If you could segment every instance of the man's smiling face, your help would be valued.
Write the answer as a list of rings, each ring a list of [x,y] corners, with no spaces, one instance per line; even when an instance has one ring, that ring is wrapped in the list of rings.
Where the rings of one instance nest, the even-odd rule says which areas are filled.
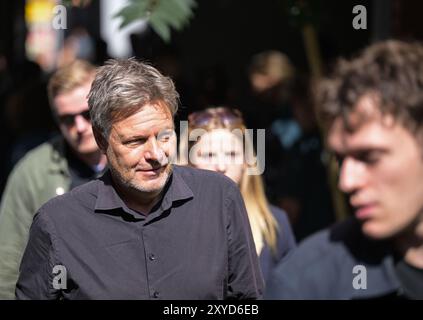
[[[172,160],[176,146],[176,138],[174,132],[173,118],[167,107],[161,104],[147,104],[134,114],[122,120],[113,123],[109,136],[105,150],[108,160],[110,169],[113,175],[117,180],[119,184],[126,188],[131,188],[154,197],[159,194],[165,185],[169,177],[172,170],[171,158]]]

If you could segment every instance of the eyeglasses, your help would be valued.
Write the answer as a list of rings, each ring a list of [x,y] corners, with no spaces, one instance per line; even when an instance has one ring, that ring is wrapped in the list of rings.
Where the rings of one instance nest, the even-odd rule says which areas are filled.
[[[60,123],[67,126],[73,126],[75,123],[75,118],[79,115],[83,117],[86,121],[90,121],[91,119],[89,110],[85,110],[85,111],[79,113],[71,114],[67,114],[59,115],[57,116],[59,123]]]
[[[223,107],[217,108],[211,108],[204,110],[191,113],[188,117],[188,120],[191,126],[205,126],[213,119],[219,119],[222,123],[226,125],[235,124],[242,124],[243,122],[242,114],[239,110]]]

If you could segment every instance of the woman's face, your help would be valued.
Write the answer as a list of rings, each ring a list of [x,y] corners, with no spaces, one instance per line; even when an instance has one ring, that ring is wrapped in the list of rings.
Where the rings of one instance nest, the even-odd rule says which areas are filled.
[[[211,170],[222,173],[233,180],[235,183],[240,184],[241,179],[245,165],[244,164],[244,151],[242,138],[232,133],[227,129],[214,129],[203,134],[197,143],[190,149],[190,159],[193,166],[202,169]]]

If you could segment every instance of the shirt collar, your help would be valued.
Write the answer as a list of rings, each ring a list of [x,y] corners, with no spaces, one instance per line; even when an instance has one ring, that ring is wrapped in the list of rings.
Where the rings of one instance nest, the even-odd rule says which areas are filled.
[[[118,194],[113,186],[110,170],[107,170],[103,176],[99,180],[99,186],[97,198],[95,206],[95,211],[106,211],[120,208],[134,216],[134,211],[127,206]],[[165,188],[165,192],[161,199],[160,209],[162,212],[171,208],[174,202],[179,201],[188,200],[194,197],[193,193],[181,175],[177,166],[173,166],[173,171],[167,185]]]
[[[113,210],[118,208],[122,208],[126,211],[130,211],[129,209],[117,193],[114,187],[113,187],[111,174],[109,170],[107,170],[102,177],[99,178],[99,185],[95,207],[95,211],[100,210],[100,211],[107,210]]]
[[[161,205],[161,210],[163,211],[167,210],[172,206],[173,202],[191,199],[195,196],[192,191],[183,178],[180,173],[180,169],[178,166],[174,165],[169,187],[167,191],[164,195]]]

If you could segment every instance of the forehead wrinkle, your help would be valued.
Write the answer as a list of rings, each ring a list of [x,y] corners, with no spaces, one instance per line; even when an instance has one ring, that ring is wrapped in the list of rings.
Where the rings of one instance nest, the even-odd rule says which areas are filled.
[[[121,126],[121,127],[118,133],[119,136],[124,137],[129,135],[134,136],[144,136],[149,135],[152,133],[156,134],[164,130],[173,130],[173,124],[169,122],[169,125],[163,125],[161,124],[165,121],[159,121],[162,123],[156,123],[156,125],[154,126],[148,126],[147,123],[155,120],[151,120],[149,121],[135,124],[131,125]]]
[[[147,105],[141,109],[136,113],[124,119],[113,124],[113,128],[117,129],[118,128],[121,134],[119,135],[132,134],[131,131],[144,132],[156,130],[161,126],[160,131],[163,130],[174,129],[174,124],[170,112],[164,107],[152,105]],[[152,112],[151,108],[156,109]],[[153,125],[150,124],[153,122]]]

